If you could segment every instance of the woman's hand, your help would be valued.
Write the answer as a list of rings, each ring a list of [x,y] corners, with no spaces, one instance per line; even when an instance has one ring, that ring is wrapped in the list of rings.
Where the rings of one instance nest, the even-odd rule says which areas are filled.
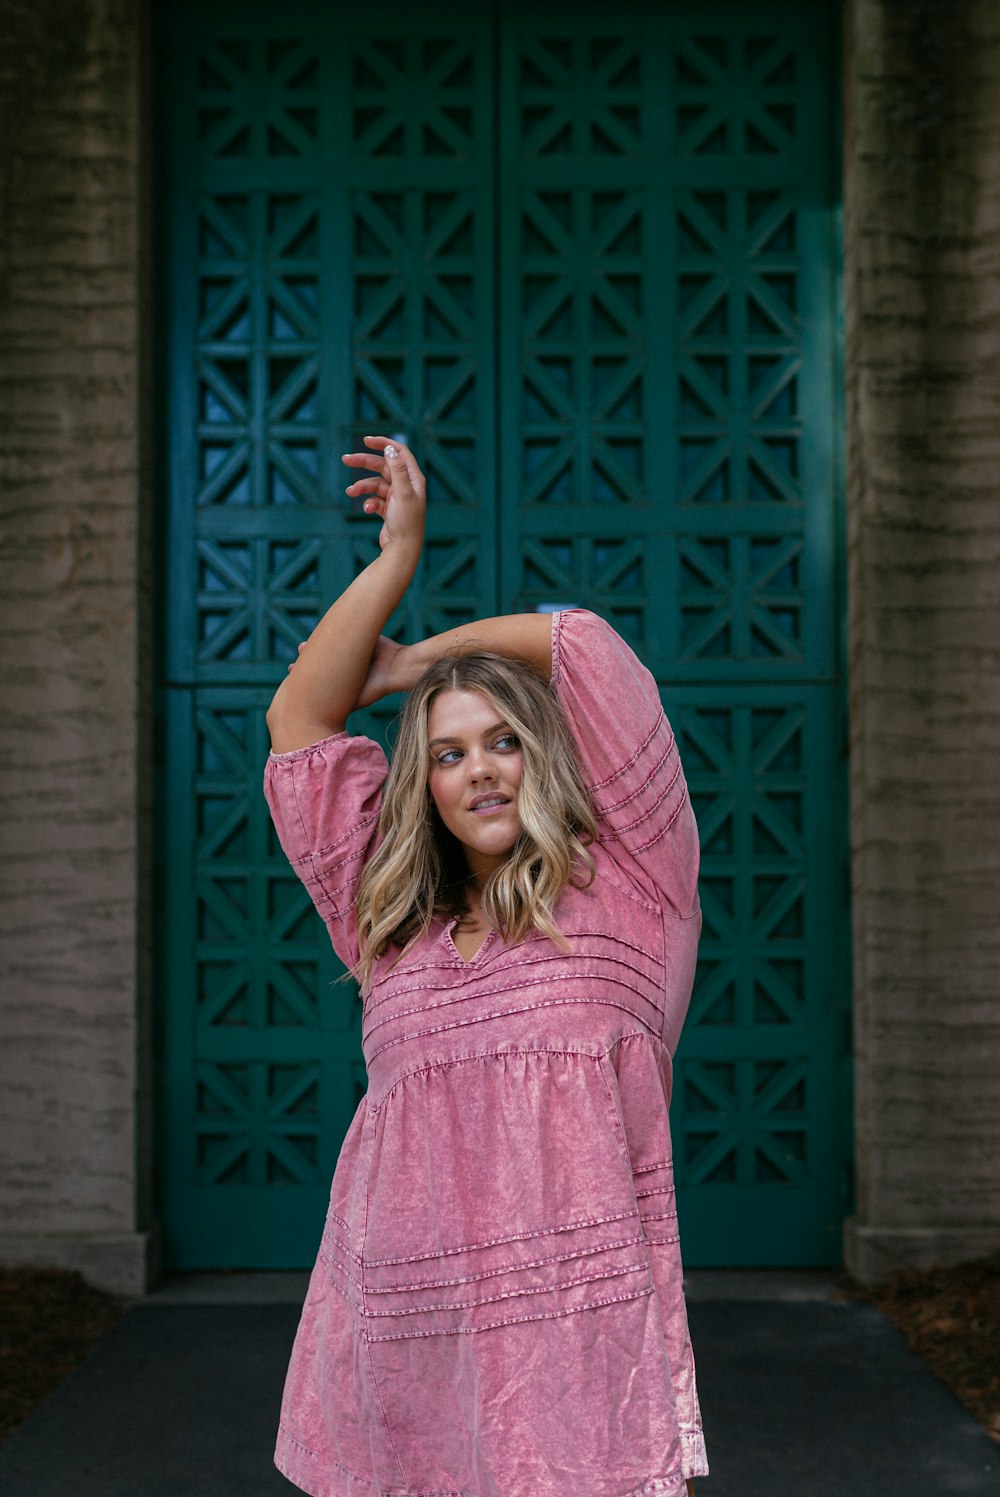
[[[356,708],[365,708],[394,692],[409,689],[413,682],[402,667],[406,647],[399,644],[384,635],[380,635],[368,669],[368,673],[357,700]],[[297,646],[297,653],[301,654],[305,647],[305,641]],[[289,673],[295,668],[296,660],[287,665]]]
[[[363,440],[373,451],[345,454],[342,460],[347,466],[367,470],[369,475],[355,481],[346,488],[346,494],[355,498],[365,494],[364,511],[380,516],[383,522],[378,544],[382,550],[398,546],[420,550],[423,540],[426,506],[426,487],[424,475],[409,449],[383,436],[366,436]]]
[[[367,676],[359,694],[357,706],[361,708],[367,707],[395,691],[407,689],[412,684],[408,679],[404,680],[400,667],[402,662],[404,647],[384,635],[380,635],[370,663]]]
[[[365,708],[394,692],[408,689],[413,683],[398,667],[401,663],[405,647],[383,635],[380,635],[356,704],[356,708]],[[301,655],[307,644],[304,640],[297,647],[297,655]],[[287,667],[288,673],[293,670],[297,662],[293,660]]]
[[[366,470],[366,475],[348,486],[348,495],[365,495],[364,510],[381,517],[380,552],[327,610],[300,651],[294,666],[276,691],[266,716],[274,752],[283,753],[312,744],[344,729],[348,717],[358,704],[375,660],[389,659],[385,647],[379,655],[380,634],[414,577],[422,549],[426,505],[424,477],[409,450],[383,436],[365,436],[371,451],[344,455],[347,466]],[[385,675],[375,677],[384,693]]]

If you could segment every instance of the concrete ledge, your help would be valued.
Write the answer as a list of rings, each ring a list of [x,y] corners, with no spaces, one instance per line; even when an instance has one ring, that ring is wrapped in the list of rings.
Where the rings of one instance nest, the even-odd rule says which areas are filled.
[[[844,1223],[844,1249],[845,1267],[852,1276],[869,1286],[881,1283],[896,1269],[907,1266],[922,1269],[938,1266],[947,1267],[985,1257],[1000,1251],[1000,1225],[980,1228],[969,1226],[922,1228],[888,1228],[861,1224],[853,1217]]]
[[[27,1266],[41,1268],[62,1268],[78,1271],[87,1282],[99,1289],[129,1298],[141,1298],[156,1279],[159,1271],[159,1233],[154,1233],[62,1234],[34,1234],[0,1233],[0,1262],[5,1266]]]
[[[833,1270],[811,1269],[693,1269],[684,1273],[684,1292],[687,1303],[708,1301],[776,1303],[835,1301],[841,1297],[837,1276]]]
[[[310,1275],[308,1271],[273,1271],[239,1270],[233,1271],[171,1273],[147,1295],[145,1303],[153,1306],[182,1305],[219,1305],[292,1304],[301,1306],[306,1297]]]

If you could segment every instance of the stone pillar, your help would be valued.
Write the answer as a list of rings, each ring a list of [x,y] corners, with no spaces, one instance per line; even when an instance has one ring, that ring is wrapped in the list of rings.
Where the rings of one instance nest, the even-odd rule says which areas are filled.
[[[992,0],[846,0],[845,253],[849,614],[856,1072],[857,1215],[844,1233],[848,1267],[866,1281],[880,1280],[894,1263],[956,1262],[1000,1247],[1000,575],[1000,5]]]
[[[146,385],[139,330],[145,326],[144,159],[143,7],[126,0],[34,0],[31,5],[0,2],[0,223],[0,471],[3,475],[0,593],[2,772],[0,794],[0,1260],[76,1267],[97,1285],[139,1294],[147,1283],[151,1239],[148,1119],[148,905],[146,876],[148,672],[140,669],[140,650],[148,651]]]

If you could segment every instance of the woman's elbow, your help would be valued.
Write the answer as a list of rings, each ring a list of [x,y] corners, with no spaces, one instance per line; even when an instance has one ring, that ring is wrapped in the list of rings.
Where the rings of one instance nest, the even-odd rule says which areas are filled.
[[[277,692],[275,696],[271,701],[265,712],[265,720],[268,727],[273,732],[281,716],[281,706]]]
[[[272,744],[272,748],[278,741],[287,738],[286,730],[293,715],[289,710],[287,694],[283,692],[284,682],[275,693],[265,712],[265,720]]]

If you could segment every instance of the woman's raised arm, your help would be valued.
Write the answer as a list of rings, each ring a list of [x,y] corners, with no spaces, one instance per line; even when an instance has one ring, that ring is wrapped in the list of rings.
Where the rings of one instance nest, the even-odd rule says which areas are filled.
[[[357,706],[367,706],[393,692],[409,690],[428,666],[444,656],[467,650],[480,649],[511,658],[527,659],[548,679],[552,674],[552,622],[549,614],[524,613],[499,616],[473,621],[409,646],[401,646],[383,636],[378,641],[367,677],[359,694]]]
[[[364,509],[384,520],[379,538],[380,555],[353,581],[322,618],[300,651],[296,666],[279,687],[266,714],[273,750],[279,753],[306,746],[343,729],[349,714],[358,706],[382,629],[404,594],[416,570],[423,542],[426,498],[423,474],[408,449],[381,436],[364,438],[373,451],[344,455],[346,465],[367,470],[369,475],[352,483],[346,491],[350,496],[366,495]]]

